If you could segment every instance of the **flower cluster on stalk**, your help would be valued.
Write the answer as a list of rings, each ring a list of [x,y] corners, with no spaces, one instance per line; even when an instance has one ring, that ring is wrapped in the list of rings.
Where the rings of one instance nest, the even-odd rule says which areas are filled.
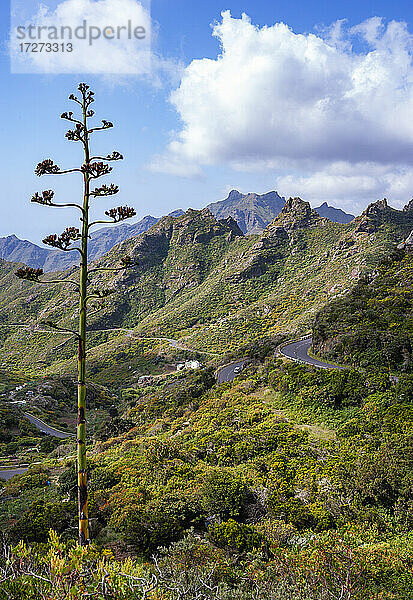
[[[35,170],[35,175],[40,176],[47,174],[55,174],[60,172],[60,169],[58,165],[54,164],[53,160],[51,159],[45,159],[45,160],[38,164]]]
[[[96,197],[101,196],[107,196],[117,194],[119,190],[119,187],[112,183],[110,186],[104,185],[98,188],[95,188],[90,194]]]
[[[106,215],[113,219],[114,222],[116,223],[132,217],[136,215],[135,209],[127,206],[121,206],[119,207],[113,208],[105,212]]]
[[[18,278],[30,281],[35,281],[33,282],[39,281],[39,277],[44,274],[44,270],[40,268],[24,267],[23,268],[19,268],[15,273],[15,274]]]
[[[79,240],[81,237],[79,229],[73,227],[69,227],[59,236],[56,234],[52,234],[43,239],[43,243],[50,246],[63,250],[65,250],[75,241]]]
[[[81,123],[77,123],[74,130],[69,130],[65,135],[66,138],[70,141],[84,141],[84,127]]]
[[[46,190],[41,193],[41,195],[37,192],[32,196],[31,201],[31,202],[36,203],[43,205],[52,205],[52,201],[54,196],[54,192],[51,190]]]
[[[97,178],[108,174],[112,171],[112,167],[111,167],[105,163],[101,162],[94,162],[90,163],[86,163],[82,165],[81,170],[83,173],[87,173],[93,178]]]

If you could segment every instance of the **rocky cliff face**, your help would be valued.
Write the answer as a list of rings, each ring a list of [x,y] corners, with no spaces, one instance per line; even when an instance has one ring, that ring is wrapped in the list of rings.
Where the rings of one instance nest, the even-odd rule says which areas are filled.
[[[400,226],[404,228],[409,228],[409,224],[413,224],[413,218],[412,201],[401,211],[395,209],[389,206],[386,198],[370,204],[360,217],[355,218],[356,227],[355,232],[373,234],[377,232],[382,225],[387,225],[391,227]]]
[[[293,198],[291,197],[286,201],[282,210],[274,222],[269,225],[267,233],[269,234],[274,227],[282,227],[287,233],[305,227],[312,227],[325,224],[326,220],[321,217],[316,211],[312,209],[309,203],[304,201],[298,197]]]

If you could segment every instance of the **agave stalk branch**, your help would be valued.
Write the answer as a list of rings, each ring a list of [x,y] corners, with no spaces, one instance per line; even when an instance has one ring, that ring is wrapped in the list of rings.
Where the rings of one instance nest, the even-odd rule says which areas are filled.
[[[81,237],[80,295],[79,304],[79,327],[78,350],[78,407],[77,430],[77,457],[78,479],[78,507],[79,529],[79,546],[89,545],[88,517],[87,461],[86,456],[86,358],[87,298],[88,268],[87,260],[88,252],[88,228],[90,185],[90,175],[87,168],[83,171],[84,185],[83,217]],[[89,134],[87,127],[87,109],[86,92],[82,90],[82,108],[84,133],[84,143],[85,165],[90,165]]]
[[[65,283],[76,286],[79,297],[79,323],[77,332],[61,327],[50,321],[41,323],[51,329],[39,329],[37,324],[4,324],[4,327],[16,326],[27,328],[34,332],[54,333],[70,335],[58,348],[74,338],[78,340],[78,387],[77,410],[77,447],[79,544],[86,547],[89,543],[86,438],[86,352],[88,299],[93,298],[102,299],[111,294],[111,290],[93,290],[88,294],[89,275],[88,270],[88,249],[89,229],[93,223],[89,223],[89,202],[91,197],[114,195],[118,192],[118,187],[113,184],[109,186],[105,185],[91,190],[91,181],[111,173],[112,169],[105,161],[115,161],[124,158],[117,150],[105,157],[91,157],[90,146],[90,134],[95,131],[105,130],[114,127],[111,122],[102,120],[102,126],[88,129],[88,119],[94,116],[94,111],[89,108],[94,100],[94,94],[84,82],[78,86],[81,96],[78,98],[72,94],[68,97],[81,108],[81,120],[74,118],[72,112],[61,114],[62,118],[76,123],[76,127],[65,134],[68,140],[82,143],[84,156],[84,161],[80,168],[61,170],[50,157],[38,164],[34,172],[39,176],[55,174],[59,175],[77,172],[83,175],[83,200],[81,204],[71,203],[53,203],[54,191],[46,190],[33,196],[31,201],[44,205],[56,207],[75,207],[81,210],[81,231],[74,227],[69,227],[59,236],[53,233],[43,240],[45,244],[65,252],[76,251],[80,254],[79,283],[70,279],[40,281],[39,277],[44,274],[41,268],[26,267],[18,269],[15,274],[18,278],[37,283],[58,284]],[[105,213],[113,220],[110,225],[135,215],[135,210],[128,207],[118,207]],[[122,268],[113,270],[121,270],[132,265],[131,257],[122,257]],[[80,241],[80,246],[69,247]]]

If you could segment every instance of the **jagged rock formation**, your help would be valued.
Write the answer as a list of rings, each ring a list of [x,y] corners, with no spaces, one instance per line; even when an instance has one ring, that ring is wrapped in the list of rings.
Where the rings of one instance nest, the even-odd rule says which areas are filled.
[[[326,220],[321,217],[316,211],[312,209],[309,203],[304,201],[298,197],[293,198],[291,197],[286,201],[282,210],[275,221],[269,226],[269,230],[273,227],[283,227],[288,233],[303,227],[311,227],[326,223]]]
[[[398,211],[388,206],[387,199],[385,198],[370,204],[360,217],[356,217],[357,226],[355,231],[358,233],[368,233],[370,234],[376,232],[381,225],[393,215],[397,219],[400,211]]]

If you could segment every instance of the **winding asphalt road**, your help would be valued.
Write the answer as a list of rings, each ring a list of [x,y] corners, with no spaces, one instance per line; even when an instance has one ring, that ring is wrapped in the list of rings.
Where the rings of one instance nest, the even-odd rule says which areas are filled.
[[[24,413],[24,416],[40,431],[45,434],[62,439],[66,439],[74,437],[74,434],[61,431],[49,426],[38,418],[33,416],[28,413]],[[15,475],[21,474],[28,470],[23,467],[19,468],[7,469],[2,470],[0,466],[0,479],[5,480],[9,479]]]
[[[11,479],[14,475],[18,475],[23,473],[27,471],[27,468],[14,468],[16,469],[0,470],[0,479],[5,480]]]
[[[237,377],[242,370],[246,363],[248,359],[242,359],[225,366],[219,369],[217,373],[217,383],[231,382]]]
[[[336,369],[341,370],[346,369],[346,367],[332,364],[318,360],[320,359],[309,356],[308,352],[312,344],[312,337],[305,339],[290,343],[280,348],[280,354],[294,361],[311,365],[318,368],[331,369]]]
[[[74,437],[74,433],[64,432],[49,426],[41,420],[34,416],[28,413],[24,413],[24,416],[41,432],[51,436],[56,437],[60,439],[66,439],[72,437]]]

